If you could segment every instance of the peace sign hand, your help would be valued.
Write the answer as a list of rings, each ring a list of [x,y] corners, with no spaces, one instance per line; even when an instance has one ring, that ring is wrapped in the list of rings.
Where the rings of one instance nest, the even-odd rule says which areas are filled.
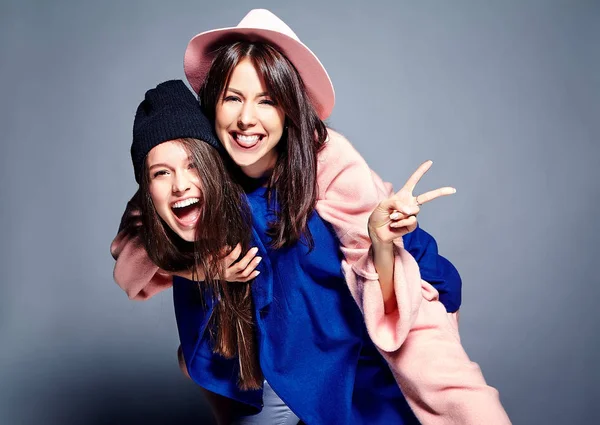
[[[417,223],[416,215],[420,212],[420,206],[439,197],[449,195],[456,193],[456,189],[451,187],[443,187],[415,196],[413,194],[415,187],[422,177],[430,168],[433,163],[432,161],[426,161],[412,174],[404,186],[395,194],[380,203],[371,214],[369,218],[368,227],[369,235],[373,243],[380,242],[386,244],[390,244],[396,239],[415,230]]]

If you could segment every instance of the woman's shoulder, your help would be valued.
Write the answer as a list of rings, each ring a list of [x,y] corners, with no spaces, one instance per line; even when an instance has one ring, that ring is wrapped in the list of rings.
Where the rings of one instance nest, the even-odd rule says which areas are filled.
[[[325,151],[334,152],[342,152],[349,148],[354,150],[353,146],[347,138],[341,133],[330,128],[327,128],[327,137],[324,146],[323,150],[321,152]]]
[[[330,191],[333,187],[347,190],[348,188],[362,186],[371,181],[371,171],[364,159],[345,136],[338,132],[328,128],[328,136],[324,146],[317,158],[317,181],[321,199],[326,197],[326,192]]]
[[[317,156],[318,167],[321,171],[325,170],[342,169],[347,166],[352,164],[365,162],[360,154],[346,137],[342,134],[332,129],[328,128],[327,131],[327,138],[322,149],[319,152]]]

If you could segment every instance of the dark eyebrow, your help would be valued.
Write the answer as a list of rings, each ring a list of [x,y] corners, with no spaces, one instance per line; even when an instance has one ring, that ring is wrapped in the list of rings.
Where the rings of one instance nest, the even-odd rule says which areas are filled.
[[[170,165],[163,163],[155,163],[157,164],[153,164],[147,169],[151,169],[157,167],[162,167],[171,169],[172,168]],[[189,163],[193,163],[193,159],[191,155],[187,157],[187,159]]]
[[[229,87],[228,86],[227,90],[239,95],[240,96],[244,97],[242,92],[236,89]],[[257,94],[257,97],[261,97],[265,96],[270,97],[269,93],[267,92],[262,92]]]
[[[162,167],[171,169],[172,168],[168,165],[163,163],[157,163],[152,165],[148,168],[150,169],[158,167]]]

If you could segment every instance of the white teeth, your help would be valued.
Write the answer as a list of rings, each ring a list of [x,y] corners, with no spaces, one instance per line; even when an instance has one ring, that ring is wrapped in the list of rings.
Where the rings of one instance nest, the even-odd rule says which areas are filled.
[[[257,141],[258,141],[259,137],[258,135],[253,135],[249,136],[238,134],[236,134],[238,141],[245,143],[253,143]]]
[[[182,208],[199,202],[199,198],[189,198],[184,200],[176,202],[177,203],[173,204],[172,208]]]

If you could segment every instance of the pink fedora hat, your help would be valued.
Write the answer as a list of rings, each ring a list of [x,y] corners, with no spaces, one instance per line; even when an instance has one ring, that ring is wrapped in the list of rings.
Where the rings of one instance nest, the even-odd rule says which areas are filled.
[[[225,43],[242,40],[246,40],[254,42],[265,42],[272,45],[288,58],[298,71],[303,81],[312,102],[320,118],[325,119],[331,114],[335,101],[335,95],[332,83],[324,67],[314,53],[300,41],[294,32],[280,19],[268,10],[262,9],[256,9],[250,11],[236,27],[222,28],[201,33],[192,38],[187,47],[184,58],[184,70],[187,78],[194,91],[198,92],[210,68],[214,54],[216,48]]]

